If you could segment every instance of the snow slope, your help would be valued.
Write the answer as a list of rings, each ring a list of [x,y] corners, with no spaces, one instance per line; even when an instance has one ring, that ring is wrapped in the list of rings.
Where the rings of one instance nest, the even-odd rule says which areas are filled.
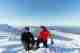
[[[52,31],[50,32],[55,33],[56,38],[55,38],[54,42],[55,40],[56,45],[59,44],[63,44],[63,47],[66,48],[80,48],[80,39],[79,41],[80,37],[80,34],[77,34],[67,33],[56,31]]]
[[[71,33],[63,33],[63,32],[59,32],[59,31],[51,31],[52,33],[55,33],[56,37],[55,39],[53,39],[54,40],[54,45],[53,45],[53,48],[47,48],[46,50],[45,48],[40,48],[37,50],[36,51],[32,51],[32,53],[47,53],[48,52],[48,53],[51,53],[51,52],[54,53],[55,51],[56,53],[79,53],[80,52],[80,49],[79,48],[80,48],[80,41],[79,41],[80,35],[77,35],[77,34],[71,34]],[[0,53],[27,53],[27,52],[25,52],[24,48],[23,48],[22,44],[21,45],[20,38],[18,38],[19,40],[14,39],[14,40],[10,40],[8,38],[2,37],[0,40]],[[14,36],[19,37],[17,35]],[[10,34],[6,35],[9,36]],[[49,46],[52,46],[49,44]],[[49,43],[50,41],[48,41]],[[4,38],[2,39],[2,38]],[[46,51],[48,51],[46,52]]]

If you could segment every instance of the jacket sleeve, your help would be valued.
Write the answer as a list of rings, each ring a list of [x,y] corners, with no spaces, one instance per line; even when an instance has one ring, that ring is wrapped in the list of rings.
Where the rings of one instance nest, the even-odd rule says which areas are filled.
[[[34,39],[34,37],[32,33],[31,32],[31,37],[33,41]]]

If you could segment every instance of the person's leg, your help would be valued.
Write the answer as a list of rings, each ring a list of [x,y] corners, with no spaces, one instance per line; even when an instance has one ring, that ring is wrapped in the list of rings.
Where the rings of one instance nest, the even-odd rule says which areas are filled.
[[[44,46],[47,48],[48,47],[47,42],[48,41],[43,41]]]
[[[28,50],[31,50],[32,48],[32,41],[30,40],[28,40]]]
[[[29,45],[29,49],[30,51],[33,47],[33,42],[34,41],[30,40]]]
[[[28,52],[30,49],[29,42],[27,48],[28,48]]]
[[[23,43],[23,45],[25,50],[27,51],[28,49],[27,50],[28,44],[25,40]]]
[[[39,48],[40,40],[39,38],[37,41],[37,48]]]
[[[32,40],[31,45],[32,43],[32,48],[34,48],[35,42],[35,40]]]

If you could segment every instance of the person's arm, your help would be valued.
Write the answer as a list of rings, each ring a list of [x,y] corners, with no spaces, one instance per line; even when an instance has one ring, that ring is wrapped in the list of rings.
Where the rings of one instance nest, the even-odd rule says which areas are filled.
[[[52,38],[52,34],[50,32],[49,34],[49,38]]]
[[[40,36],[40,32],[38,32],[37,35],[38,38]]]
[[[53,37],[54,39],[54,34],[50,33],[51,43],[52,44],[54,44]]]
[[[32,33],[30,33],[31,40],[34,40],[34,37]]]

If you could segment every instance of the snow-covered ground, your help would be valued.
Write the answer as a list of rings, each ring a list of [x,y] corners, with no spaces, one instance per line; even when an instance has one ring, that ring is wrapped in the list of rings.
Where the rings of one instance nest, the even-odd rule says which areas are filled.
[[[56,37],[54,41],[55,41],[56,45],[59,44],[61,45],[62,44],[64,48],[80,48],[80,34],[78,34],[66,33],[58,31],[50,31],[55,34]]]
[[[48,53],[51,53],[51,52],[54,53],[55,51],[56,53],[79,53],[80,52],[80,49],[79,48],[80,48],[80,41],[79,38],[80,38],[80,35],[77,35],[77,34],[72,34],[72,33],[63,33],[63,32],[59,32],[59,31],[51,31],[53,33],[54,32],[56,36],[56,38],[54,39],[54,45],[53,45],[53,48],[50,47],[50,48],[45,49],[45,48],[40,48],[38,50],[34,51],[32,53],[47,53],[48,52]],[[25,51],[21,43],[21,41],[19,39],[20,39],[20,36],[17,36],[17,35],[13,35],[14,36],[14,38],[12,38],[12,34],[9,34],[8,32],[7,36],[8,38],[5,38],[6,36],[2,36],[2,35],[0,35],[1,38],[0,38],[0,53],[27,53],[27,52],[25,52]],[[17,37],[17,39],[15,39],[15,36]],[[52,46],[48,43],[49,44],[49,46]],[[49,43],[50,41],[48,41]],[[11,37],[11,39],[10,38]],[[13,39],[11,40],[11,39]],[[11,35],[11,36],[10,35]],[[2,37],[1,36],[2,36]],[[18,40],[17,40],[18,39]]]

